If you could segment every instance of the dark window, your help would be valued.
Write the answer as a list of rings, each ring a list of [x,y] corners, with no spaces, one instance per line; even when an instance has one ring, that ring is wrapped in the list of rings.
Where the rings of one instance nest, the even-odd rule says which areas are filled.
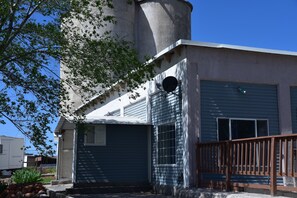
[[[218,118],[218,135],[219,141],[235,139],[251,138],[254,137],[267,136],[268,134],[268,120],[246,119],[221,118]]]
[[[219,139],[220,141],[227,140],[229,140],[229,119],[218,119],[218,123]]]
[[[165,124],[163,125],[159,125],[158,128],[158,164],[175,164],[176,162],[176,141],[175,128],[175,124]]]
[[[3,154],[3,146],[4,145],[0,144],[0,154]]]
[[[85,145],[94,146],[106,146],[106,126],[104,125],[91,125],[86,127],[85,138]]]
[[[232,139],[238,139],[247,138],[256,137],[255,128],[255,121],[253,120],[231,120],[231,129]]]
[[[268,124],[267,120],[257,120],[257,132],[258,136],[257,134],[258,137],[263,136],[268,136]]]

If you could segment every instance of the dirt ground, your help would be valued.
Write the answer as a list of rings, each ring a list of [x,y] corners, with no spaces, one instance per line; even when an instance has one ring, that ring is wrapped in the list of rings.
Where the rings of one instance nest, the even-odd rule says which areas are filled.
[[[145,193],[137,193],[133,194],[127,193],[119,193],[115,194],[101,194],[83,195],[72,195],[67,198],[172,198],[172,196],[156,195],[157,194]]]

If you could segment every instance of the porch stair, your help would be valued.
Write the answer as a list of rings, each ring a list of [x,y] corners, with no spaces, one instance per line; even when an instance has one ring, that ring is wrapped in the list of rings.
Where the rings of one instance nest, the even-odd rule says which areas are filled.
[[[118,193],[132,193],[147,192],[151,192],[153,189],[151,185],[132,185],[112,186],[104,185],[102,186],[92,186],[86,187],[88,186],[82,186],[70,188],[66,189],[66,194],[70,195],[73,194],[99,194]]]

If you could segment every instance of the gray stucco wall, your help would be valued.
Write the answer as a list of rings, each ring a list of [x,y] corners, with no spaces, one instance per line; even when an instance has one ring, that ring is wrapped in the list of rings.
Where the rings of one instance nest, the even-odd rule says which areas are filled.
[[[265,119],[268,119],[269,123],[269,135],[275,135],[280,134],[279,130],[278,107],[277,87],[274,85],[265,85],[255,84],[239,83],[229,82],[207,81],[201,81],[200,85],[201,93],[201,142],[210,141],[217,141],[218,134],[217,133],[217,117],[236,118]],[[246,91],[246,94],[240,93],[238,89],[240,87]]]
[[[144,183],[148,183],[148,130],[147,126],[115,125],[106,125],[106,146],[84,146],[84,131],[79,128],[77,142],[77,153],[76,176],[76,183],[114,183],[125,184]]]
[[[160,92],[152,96],[151,106],[152,108],[152,123],[154,126],[153,130],[152,147],[152,164],[153,162],[152,171],[152,180],[154,184],[159,185],[164,185],[173,186],[182,185],[183,181],[183,137],[181,111],[181,101],[180,94],[177,89],[176,94],[168,94]],[[169,165],[157,164],[157,126],[161,124],[171,123],[175,121],[176,127],[176,164]]]

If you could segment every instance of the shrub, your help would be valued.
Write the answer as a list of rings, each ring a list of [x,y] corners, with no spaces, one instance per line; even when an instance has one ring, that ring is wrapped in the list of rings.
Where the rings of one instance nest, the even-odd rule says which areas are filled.
[[[8,185],[3,181],[0,181],[0,194],[6,189]]]
[[[41,179],[41,174],[37,171],[33,169],[22,169],[14,172],[11,178],[14,183],[18,184],[33,183],[39,182],[43,179]]]

